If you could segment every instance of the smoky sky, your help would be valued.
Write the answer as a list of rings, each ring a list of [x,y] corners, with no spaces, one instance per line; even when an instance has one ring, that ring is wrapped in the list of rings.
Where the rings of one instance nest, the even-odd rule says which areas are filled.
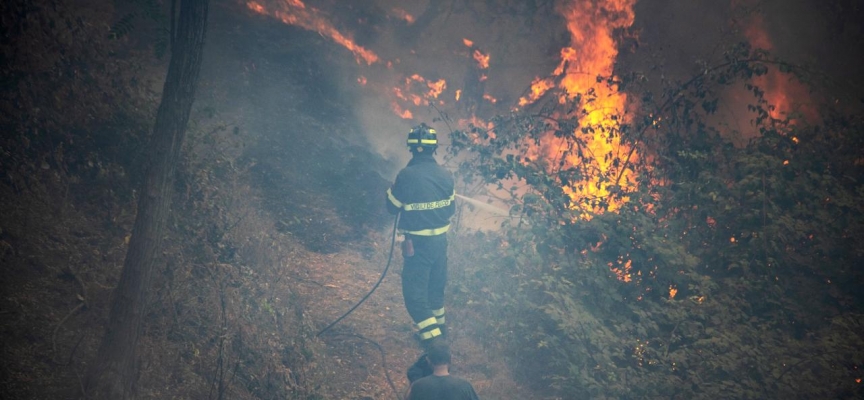
[[[214,33],[209,43],[211,58],[224,66],[207,68],[236,86],[247,76],[256,75],[267,84],[256,86],[256,94],[234,104],[257,113],[254,124],[276,130],[289,110],[303,111],[303,93],[286,94],[282,84],[290,80],[290,68],[303,68],[303,57],[315,53],[316,63],[305,67],[318,70],[325,93],[352,110],[360,131],[375,151],[390,159],[404,160],[408,156],[403,144],[404,134],[413,125],[446,115],[454,120],[474,115],[486,119],[509,110],[531,85],[533,78],[549,76],[560,60],[560,49],[570,44],[570,36],[558,9],[586,0],[496,0],[408,1],[386,0],[308,0],[306,5],[315,9],[345,35],[379,56],[380,62],[368,65],[324,36],[318,36],[310,46],[308,37],[316,35],[297,36],[298,28],[280,27],[280,22],[250,12],[242,2],[222,4],[214,13],[230,13],[235,24],[267,25],[267,29],[239,39],[230,32]],[[617,71],[638,70],[652,78],[683,79],[699,72],[698,63],[720,60],[726,46],[746,39],[741,32],[748,15],[758,14],[777,55],[795,63],[814,65],[833,77],[854,98],[861,95],[856,61],[861,55],[861,0],[826,1],[806,0],[638,0],[634,5],[635,21],[630,29],[618,35]],[[414,118],[402,119],[393,112],[394,90],[415,74],[429,81],[446,80],[447,86],[433,106],[409,106]],[[474,49],[490,56],[489,68],[479,72],[471,54]],[[474,107],[460,107],[455,100],[457,89],[463,96],[474,96]],[[276,53],[280,47],[287,49],[283,59],[263,58],[259,55]],[[451,127],[440,122],[432,124],[444,132]],[[404,13],[415,18],[410,23],[399,16]],[[464,39],[472,41],[473,47],[465,46]],[[484,93],[496,102],[480,98]],[[273,6],[277,0],[260,3]],[[478,74],[485,76],[479,85]],[[233,42],[230,47],[219,41]]]

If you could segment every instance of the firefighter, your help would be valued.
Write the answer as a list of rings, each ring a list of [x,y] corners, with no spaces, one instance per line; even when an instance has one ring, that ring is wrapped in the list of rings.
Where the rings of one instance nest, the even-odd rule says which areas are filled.
[[[424,123],[411,129],[408,135],[407,144],[413,156],[407,166],[399,172],[393,185],[386,193],[386,203],[389,212],[393,214],[401,213],[397,229],[404,235],[402,247],[404,262],[402,274],[402,291],[406,308],[417,328],[417,337],[424,349],[434,340],[446,338],[444,295],[447,279],[447,232],[450,226],[450,219],[455,209],[455,195],[453,175],[435,161],[434,154],[438,144],[436,131]]]

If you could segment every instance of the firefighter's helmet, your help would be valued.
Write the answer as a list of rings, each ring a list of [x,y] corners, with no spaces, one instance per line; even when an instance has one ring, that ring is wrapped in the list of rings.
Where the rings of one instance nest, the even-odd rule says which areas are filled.
[[[438,143],[436,130],[428,126],[424,123],[412,128],[409,132],[407,140],[407,145],[413,153],[428,151],[431,152],[437,148]]]

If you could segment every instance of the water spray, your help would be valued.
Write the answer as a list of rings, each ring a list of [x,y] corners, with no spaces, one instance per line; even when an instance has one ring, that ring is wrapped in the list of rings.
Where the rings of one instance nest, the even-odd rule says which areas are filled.
[[[459,194],[455,194],[456,197],[493,214],[498,216],[510,217],[509,211],[502,208],[497,207],[485,202],[464,196]]]

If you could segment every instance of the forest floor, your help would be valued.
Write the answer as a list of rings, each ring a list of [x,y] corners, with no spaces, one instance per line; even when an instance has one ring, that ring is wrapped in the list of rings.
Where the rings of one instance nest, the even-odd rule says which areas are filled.
[[[328,251],[312,251],[291,232],[281,232],[259,211],[237,226],[236,236],[253,238],[252,230],[266,229],[258,246],[241,247],[238,264],[261,270],[265,265],[252,265],[248,260],[279,260],[273,276],[258,275],[241,282],[252,294],[237,294],[230,303],[285,305],[301,316],[292,320],[303,325],[309,353],[304,371],[305,398],[361,400],[403,398],[409,386],[405,372],[422,352],[413,338],[414,328],[402,302],[400,283],[401,255],[395,248],[389,270],[378,288],[357,309],[317,339],[314,335],[357,303],[375,285],[387,265],[391,236],[390,230],[370,230],[356,240],[329,244]],[[17,203],[2,218],[4,279],[2,301],[3,392],[18,398],[73,398],[96,351],[107,316],[111,289],[124,259],[127,235],[120,227],[132,225],[133,216],[126,207],[115,207],[112,213],[91,214],[67,205],[65,214],[35,211],[53,209],[49,203]],[[207,297],[200,276],[197,283],[180,279],[174,262],[158,266],[157,275],[175,275],[167,285],[175,289],[167,292],[159,277],[151,295],[155,314],[142,344],[142,398],[164,398],[170,391],[182,398],[216,398],[211,386],[218,358],[212,343],[219,333],[203,322],[197,327],[183,315],[171,317],[159,304],[172,297],[175,310]],[[508,363],[499,346],[484,339],[488,321],[480,311],[450,301],[448,309],[453,357],[452,373],[470,381],[483,399],[528,399],[539,398],[512,380],[514,364]],[[230,335],[251,342],[276,335],[269,357],[279,358],[280,347],[297,341],[296,330],[260,318],[251,320],[255,326],[243,326],[239,304],[234,318],[228,318]],[[269,398],[266,390],[258,390],[256,397],[247,397],[239,387],[251,387],[247,380],[228,378],[225,393],[243,398]],[[189,243],[176,242],[165,244],[168,255],[188,247]],[[451,259],[459,260],[458,245],[451,245]],[[236,359],[245,359],[240,348],[235,346]],[[255,362],[246,361],[243,368],[253,369]],[[4,199],[15,198],[14,194],[5,192]],[[274,254],[253,254],[257,249]],[[459,268],[460,262],[452,262],[450,268]],[[289,312],[276,310],[274,316]],[[194,391],[184,385],[199,386]],[[460,271],[450,270],[458,278]]]
[[[414,328],[402,302],[400,284],[401,256],[396,248],[390,270],[381,284],[365,303],[320,338],[326,345],[325,369],[333,390],[327,398],[362,399],[368,398],[379,399],[396,398],[387,380],[392,379],[398,391],[404,393],[409,385],[404,373],[422,352],[413,338]],[[361,249],[348,249],[336,254],[326,255],[311,253],[306,254],[308,264],[298,281],[301,295],[317,326],[324,327],[350,308],[374,286],[385,266],[389,243],[386,236],[380,235],[375,247],[376,255],[371,258],[364,257]],[[465,313],[461,307],[450,304],[448,316],[452,320],[451,341],[453,356],[452,373],[470,381],[483,399],[529,399],[534,397],[516,384],[511,377],[512,372],[504,357],[495,354],[496,348],[484,340],[482,316]],[[382,354],[374,343],[381,346]]]
[[[366,143],[345,136],[359,124],[320,61],[323,38],[299,30],[288,36],[277,23],[254,25],[232,13],[215,12],[209,46],[217,46],[205,64],[197,106],[175,187],[174,205],[161,259],[156,262],[140,349],[139,397],[145,399],[402,399],[408,388],[406,369],[422,354],[401,296],[401,253],[395,248],[387,275],[365,303],[320,337],[315,335],[362,299],[376,283],[387,265],[391,236],[391,217],[382,214],[387,171],[393,168]],[[88,164],[82,153],[9,171],[0,188],[0,339],[0,391],[6,399],[79,399],[86,390],[82,379],[94,360],[108,316],[114,288],[123,266],[135,216],[136,188],[147,149],[130,155],[110,147],[89,149],[99,162]],[[482,399],[540,399],[513,378],[521,373],[500,344],[486,341],[492,318],[489,302],[468,304],[464,283],[465,264],[477,258],[462,246],[470,231],[454,229],[450,234],[450,282],[447,307],[453,360],[451,373],[471,381]],[[108,146],[130,139],[108,127]]]

